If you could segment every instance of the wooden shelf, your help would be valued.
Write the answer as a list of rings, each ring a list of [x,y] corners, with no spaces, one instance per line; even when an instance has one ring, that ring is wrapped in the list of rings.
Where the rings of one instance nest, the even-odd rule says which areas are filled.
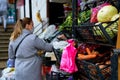
[[[117,40],[116,49],[120,49],[120,18],[119,20],[118,33]],[[118,80],[120,80],[120,74],[119,76],[120,72],[120,55],[118,55]]]

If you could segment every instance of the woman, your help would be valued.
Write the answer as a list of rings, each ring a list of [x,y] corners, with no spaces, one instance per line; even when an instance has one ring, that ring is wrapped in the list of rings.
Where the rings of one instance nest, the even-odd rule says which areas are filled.
[[[33,23],[32,19],[28,18],[24,18],[23,20],[18,20],[14,28],[14,30],[10,38],[9,49],[8,48],[9,55],[9,59],[10,59],[14,60],[15,58],[15,80],[42,80],[41,73],[42,72],[41,69],[42,61],[41,57],[37,55],[37,51],[39,50],[52,51],[52,47],[53,47],[51,44],[44,42],[45,41],[41,39],[36,36],[37,35],[32,34],[34,28],[33,27]],[[25,35],[26,37],[24,39],[19,46],[16,52],[16,53],[15,55],[15,50],[20,41],[22,40]],[[29,36],[26,36],[27,34]]]

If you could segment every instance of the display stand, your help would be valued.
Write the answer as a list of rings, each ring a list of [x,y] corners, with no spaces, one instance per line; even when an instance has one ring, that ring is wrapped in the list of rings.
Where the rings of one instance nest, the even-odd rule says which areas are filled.
[[[81,61],[81,62],[78,63],[81,63],[82,62],[83,63],[77,66],[85,65],[81,67],[84,67],[86,69],[81,69],[83,70],[79,71],[85,73],[86,71],[86,73],[87,79],[85,80],[92,78],[90,79],[92,80],[93,78],[91,77],[95,76],[96,76],[96,74],[94,75],[93,73],[93,76],[91,76],[92,74],[91,75],[90,70],[94,69],[93,68],[91,69],[87,68],[92,65],[94,66],[92,67],[97,67],[97,66],[91,63],[89,63]],[[73,38],[76,37],[76,33],[74,33],[78,30],[75,29],[77,24],[76,22],[77,16],[76,17],[77,13],[77,9],[74,9],[77,7],[74,5],[76,3],[76,0],[75,1],[75,2],[73,1],[74,4],[71,5],[73,5],[73,11],[72,9],[73,13],[72,11],[73,15],[72,17],[73,21],[72,30],[73,37],[72,35]],[[107,79],[108,80],[108,78],[105,78],[107,77],[103,75],[105,74],[100,74],[103,72],[98,69],[99,67],[95,69],[95,71],[96,69],[99,74],[100,72],[99,76],[96,77],[100,77],[100,80],[104,80]],[[120,29],[119,27],[117,40],[116,49],[120,49],[120,42],[119,37],[120,39]],[[98,43],[102,45],[110,45],[114,47],[116,45],[112,44],[111,40],[112,42],[113,40],[112,39],[108,38],[109,43],[108,44],[104,43],[101,44],[101,42],[97,42]],[[105,35],[108,33],[103,29],[101,27],[103,26],[100,25],[101,30],[102,29],[102,30],[104,34]],[[118,67],[120,67],[120,56],[118,56]],[[89,26],[91,25],[86,26],[89,28],[91,28],[93,26],[92,24],[91,27]],[[120,69],[118,69],[118,74],[120,73]],[[118,75],[118,80],[120,80],[120,76]],[[81,35],[85,34],[82,32],[83,33],[80,32]],[[112,67],[110,65],[109,68],[106,69],[106,70]],[[84,41],[88,40],[88,42],[91,42],[87,39]],[[93,41],[94,42],[96,42],[96,41],[97,40]],[[112,2],[112,0],[109,1]],[[120,24],[120,19],[119,22]],[[81,27],[80,29],[82,30]],[[114,64],[113,66],[115,66]],[[83,72],[84,70],[85,72]],[[109,71],[108,73],[110,73]],[[120,28],[120,25],[119,26]],[[84,39],[84,36],[83,37]],[[116,44],[116,41],[115,42]],[[109,77],[110,79],[110,76]]]
[[[72,21],[73,19],[72,28],[72,38],[75,38],[76,36],[75,29],[75,25],[77,25],[78,24],[77,19],[77,13],[78,13],[77,9],[77,5],[78,1],[76,0],[72,0]]]

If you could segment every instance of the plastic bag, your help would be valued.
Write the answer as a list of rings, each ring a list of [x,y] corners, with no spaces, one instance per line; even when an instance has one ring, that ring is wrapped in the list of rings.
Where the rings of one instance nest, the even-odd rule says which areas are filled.
[[[105,6],[110,5],[109,3],[104,3],[94,8],[92,8],[92,12],[90,21],[91,23],[94,22],[98,22],[97,18],[97,14],[100,9]]]
[[[75,41],[71,39],[69,40],[68,41],[69,44],[63,49],[63,51],[60,64],[60,69],[66,71],[64,72],[73,73],[77,71],[78,71],[75,61],[76,53],[77,53],[77,49],[73,46],[74,42]]]
[[[51,71],[55,72],[59,72],[59,70],[55,64],[53,64],[51,68]]]
[[[1,75],[0,80],[15,80],[15,68],[13,67],[9,68],[11,67],[8,67],[2,70],[2,77]]]
[[[39,37],[43,39],[47,39],[48,38],[57,30],[55,25],[50,25],[43,31],[45,32],[41,33]]]

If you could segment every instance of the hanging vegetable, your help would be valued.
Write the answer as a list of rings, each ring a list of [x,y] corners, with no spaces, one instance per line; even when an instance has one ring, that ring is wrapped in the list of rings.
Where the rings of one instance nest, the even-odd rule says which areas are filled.
[[[37,21],[42,22],[42,19],[40,14],[40,10],[38,10],[36,14],[36,17]]]

